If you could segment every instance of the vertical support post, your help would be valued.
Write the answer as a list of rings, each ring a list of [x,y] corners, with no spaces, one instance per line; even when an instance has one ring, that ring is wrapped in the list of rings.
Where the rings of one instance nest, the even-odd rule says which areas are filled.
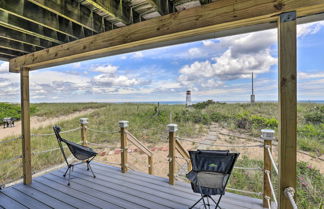
[[[168,155],[169,161],[169,184],[174,185],[175,183],[175,162],[176,159],[175,158],[176,138],[177,124],[170,124],[166,127],[168,127],[169,137],[169,157]]]
[[[81,135],[82,145],[85,146],[86,146],[88,142],[87,141],[87,130],[88,118],[80,118],[81,131]]]
[[[31,184],[32,182],[32,178],[31,157],[31,144],[30,123],[30,110],[29,89],[29,69],[27,68],[21,68],[20,74],[21,84],[21,108],[22,130],[22,153],[23,159],[22,157],[23,169],[23,183],[26,184]]]
[[[151,176],[153,173],[153,156],[148,156],[148,166],[149,164],[148,170],[148,172]]]
[[[126,130],[128,126],[128,121],[119,121],[120,130],[121,136],[121,169],[122,173],[126,173],[128,170],[127,164],[128,154],[128,143]]]
[[[297,136],[296,132],[297,128],[297,105],[296,76],[296,20],[296,12],[294,11],[280,14],[278,21],[278,32],[279,70],[279,110],[280,114],[279,127],[279,209],[291,209],[292,207],[287,197],[285,197],[284,191],[286,187],[291,187],[296,190],[296,167],[297,157],[296,152]]]
[[[261,132],[262,133],[261,137],[264,141],[264,171],[263,190],[263,207],[266,208],[271,208],[271,206],[267,204],[271,201],[266,200],[269,198],[271,198],[271,189],[268,180],[268,178],[265,171],[270,171],[270,176],[271,178],[271,173],[272,167],[271,160],[267,148],[269,148],[272,153],[272,141],[274,138],[274,130],[266,129],[262,129]]]

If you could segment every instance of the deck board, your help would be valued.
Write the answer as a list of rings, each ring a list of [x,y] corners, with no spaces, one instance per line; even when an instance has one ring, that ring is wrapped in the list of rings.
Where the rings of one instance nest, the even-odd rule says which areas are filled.
[[[141,209],[145,208],[164,209],[169,208],[182,209],[189,208],[201,195],[193,193],[189,184],[182,182],[176,182],[176,185],[169,185],[166,178],[150,175],[135,171],[130,171],[126,174],[122,174],[119,168],[94,162],[92,166],[97,178],[93,178],[90,172],[86,170],[84,165],[76,166],[71,176],[71,186],[67,186],[67,181],[62,176],[65,169],[59,169],[35,178],[31,185],[18,184],[0,191],[0,208],[84,208],[92,209],[96,208],[119,209],[124,208]],[[259,199],[238,195],[226,192],[220,204],[223,209],[235,209],[239,208],[246,209],[262,209],[262,201]],[[196,207],[200,208],[201,204]]]

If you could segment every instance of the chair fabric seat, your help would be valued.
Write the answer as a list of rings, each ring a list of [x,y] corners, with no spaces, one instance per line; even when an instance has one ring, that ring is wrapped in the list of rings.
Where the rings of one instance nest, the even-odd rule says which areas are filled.
[[[224,194],[225,192],[225,187],[227,180],[229,176],[228,174],[219,173],[215,172],[204,171],[198,172],[194,171],[190,171],[186,176],[191,183],[192,188],[195,193],[202,193],[207,195],[211,195]]]
[[[67,144],[67,145],[69,149],[73,155],[73,156],[79,160],[85,160],[89,158],[97,155],[98,154],[89,147],[86,147],[78,144],[71,141],[66,140],[62,138],[62,141]]]

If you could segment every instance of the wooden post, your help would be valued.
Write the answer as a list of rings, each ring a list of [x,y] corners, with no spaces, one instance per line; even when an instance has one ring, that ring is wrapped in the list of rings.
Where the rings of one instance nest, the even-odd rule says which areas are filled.
[[[21,121],[22,127],[22,153],[23,159],[22,157],[23,169],[23,183],[26,184],[31,184],[32,182],[32,178],[31,157],[31,144],[30,123],[30,111],[29,90],[29,69],[27,68],[21,68],[20,74],[21,82],[21,117],[22,123]]]
[[[121,137],[121,169],[122,173],[126,173],[128,169],[127,159],[128,155],[128,143],[126,130],[128,126],[128,121],[119,121],[119,125],[121,130],[120,129]]]
[[[291,209],[292,207],[287,197],[285,197],[284,191],[286,187],[291,187],[296,190],[296,168],[297,156],[296,152],[297,136],[296,132],[297,128],[297,104],[296,77],[297,79],[296,70],[296,12],[281,13],[278,20],[278,38],[279,64],[279,110],[280,114],[279,127],[279,198],[279,209]]]
[[[149,164],[148,170],[148,172],[151,176],[153,173],[153,156],[148,156],[148,166]]]
[[[262,129],[261,132],[262,133],[261,137],[264,141],[264,171],[263,190],[263,208],[271,208],[271,206],[268,206],[268,202],[267,198],[271,198],[272,192],[271,194],[271,189],[269,184],[267,175],[265,171],[270,171],[270,176],[271,178],[271,173],[272,167],[271,160],[267,149],[269,146],[271,153],[272,151],[272,141],[274,138],[274,131],[272,130],[266,129]]]
[[[87,141],[87,130],[88,118],[80,118],[81,130],[81,135],[82,145],[85,146],[86,146],[88,142]]]
[[[169,157],[168,155],[169,161],[169,184],[175,185],[175,171],[176,167],[175,162],[176,142],[176,137],[177,125],[175,124],[170,124],[166,127],[168,127],[169,135]]]

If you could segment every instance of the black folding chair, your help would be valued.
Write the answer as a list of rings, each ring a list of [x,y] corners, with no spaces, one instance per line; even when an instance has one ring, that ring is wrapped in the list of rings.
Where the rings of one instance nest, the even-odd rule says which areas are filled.
[[[87,164],[87,170],[89,170],[92,172],[93,178],[97,178],[96,177],[91,167],[90,162],[96,157],[97,153],[90,148],[85,146],[80,145],[62,138],[60,135],[61,128],[58,126],[54,126],[53,129],[55,134],[61,151],[63,155],[65,161],[68,167],[63,176],[66,177],[67,172],[68,174],[68,185],[70,185],[71,170],[72,171],[73,171],[73,167],[80,164],[85,163]],[[81,161],[82,162],[74,163],[69,163],[67,159],[66,155],[64,151],[62,142],[64,142],[68,147],[73,156],[77,159]]]
[[[233,168],[236,161],[240,153],[231,153],[227,150],[198,150],[196,151],[189,151],[191,161],[192,165],[192,170],[185,176],[190,180],[193,192],[201,194],[201,198],[193,205],[189,209],[194,208],[202,200],[205,209],[210,208],[209,198],[216,204],[215,209],[220,208],[219,204],[223,195],[225,194],[225,189]],[[210,195],[219,195],[217,203]],[[205,198],[208,202],[206,204]]]

